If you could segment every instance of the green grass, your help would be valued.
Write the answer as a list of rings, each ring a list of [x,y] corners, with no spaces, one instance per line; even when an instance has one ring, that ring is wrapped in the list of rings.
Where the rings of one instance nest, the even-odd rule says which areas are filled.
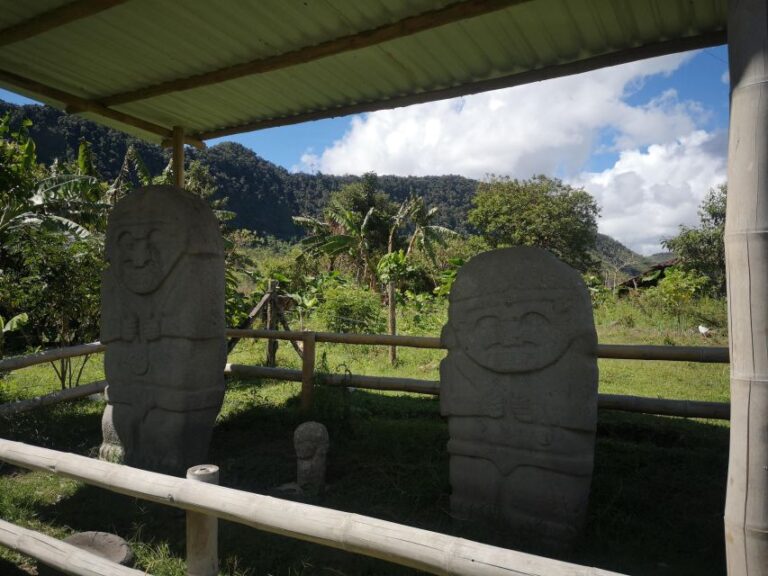
[[[722,522],[728,449],[728,428],[726,423],[606,412],[600,412],[595,469],[588,522],[582,542],[565,559],[634,575],[704,575],[725,573]],[[329,490],[315,504],[502,545],[511,545],[496,534],[454,524],[448,516],[447,429],[435,399],[416,395],[320,388],[317,393],[315,417],[328,425],[332,441],[328,472]],[[22,471],[5,465],[0,466],[0,517],[59,537],[81,530],[109,530],[133,541],[140,567],[160,576],[184,574],[184,515],[174,509],[132,499],[43,473]],[[214,433],[210,460],[221,467],[222,485],[264,494],[295,477],[291,435],[300,418],[296,411],[299,384],[232,380]],[[311,575],[410,574],[415,572],[391,564],[221,522],[220,553],[223,574]],[[601,360],[601,392],[728,401],[727,365]],[[92,456],[100,441],[101,401],[85,400],[28,413],[0,423],[2,437]],[[635,311],[635,304],[619,302],[596,310],[601,342],[712,345],[725,343],[724,329],[705,341],[696,331],[696,318],[682,325]],[[398,366],[388,366],[386,347],[318,345],[318,367],[330,371],[436,379],[443,352],[400,348]],[[22,396],[34,381],[51,390],[55,387],[50,368],[38,367],[15,372],[0,382],[5,397]],[[0,548],[0,574],[28,574],[33,564],[16,553]],[[264,342],[242,342],[229,359],[236,363],[262,363]],[[437,335],[437,327],[411,324],[412,314],[407,310],[400,324],[407,332]],[[280,365],[299,367],[299,360],[290,345],[282,344],[278,356]],[[101,377],[99,360],[88,366],[88,380]]]

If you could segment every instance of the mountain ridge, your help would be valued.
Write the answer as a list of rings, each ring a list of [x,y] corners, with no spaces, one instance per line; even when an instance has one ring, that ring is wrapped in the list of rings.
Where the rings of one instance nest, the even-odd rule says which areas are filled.
[[[247,228],[261,235],[273,236],[287,240],[299,236],[301,232],[292,222],[291,216],[300,214],[318,216],[332,192],[347,184],[360,181],[360,176],[294,173],[265,159],[239,143],[223,142],[202,150],[188,149],[189,160],[199,160],[207,166],[221,194],[227,198],[227,208],[237,214],[232,223],[235,228]],[[85,139],[92,144],[96,169],[104,179],[113,180],[119,172],[128,147],[133,145],[152,174],[159,174],[170,160],[170,151],[74,115],[68,115],[45,105],[16,105],[0,100],[0,115],[10,114],[12,123],[18,125],[24,117],[33,121],[29,131],[37,146],[39,161],[49,164],[56,159],[71,160],[76,157],[79,143]],[[428,206],[439,206],[438,223],[464,234],[472,233],[467,216],[478,181],[458,175],[426,176],[409,176],[379,175],[378,184],[397,203],[413,194],[423,197]],[[657,263],[660,255],[643,257],[609,236],[598,234],[595,250],[596,257],[603,261],[606,270],[632,276]]]

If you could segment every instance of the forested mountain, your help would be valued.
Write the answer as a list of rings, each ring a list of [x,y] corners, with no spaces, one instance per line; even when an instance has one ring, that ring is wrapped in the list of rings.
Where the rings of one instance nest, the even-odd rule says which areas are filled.
[[[292,173],[260,157],[253,151],[237,143],[225,142],[201,151],[190,150],[188,156],[207,165],[221,193],[228,198],[228,208],[237,214],[234,226],[253,230],[260,234],[287,239],[299,234],[290,217],[297,214],[319,215],[331,192],[346,184],[360,180],[355,176],[337,176],[320,174]],[[74,115],[70,116],[49,107],[32,105],[18,106],[0,101],[0,116],[10,112],[15,124],[28,117],[33,123],[29,133],[37,143],[39,160],[48,164],[55,159],[70,160],[75,158],[81,139],[90,142],[96,155],[96,166],[103,179],[113,179],[118,174],[128,146],[133,144],[152,174],[159,174],[170,159],[169,151],[99,125]],[[396,201],[404,200],[411,194],[424,197],[428,205],[440,206],[438,223],[461,232],[468,232],[466,216],[477,182],[460,176],[396,177],[380,176],[379,185]]]
[[[218,186],[219,192],[227,198],[227,208],[236,213],[234,227],[251,229],[261,235],[289,239],[301,233],[292,223],[291,216],[300,214],[318,216],[333,191],[347,184],[361,180],[356,176],[338,176],[322,174],[292,173],[260,157],[253,151],[237,143],[224,142],[200,151],[189,149],[188,156],[207,165]],[[169,151],[73,115],[68,115],[49,107],[36,105],[18,106],[0,101],[0,116],[9,113],[16,124],[26,117],[33,122],[30,133],[37,145],[39,161],[49,164],[55,159],[71,160],[76,157],[80,140],[91,142],[97,170],[104,179],[111,180],[117,176],[129,145],[133,145],[152,174],[159,174],[170,160]],[[379,187],[398,203],[412,195],[422,196],[428,206],[439,206],[437,223],[462,233],[471,232],[467,216],[478,181],[455,175],[416,177],[381,175],[378,179]],[[638,272],[650,266],[650,262],[609,237],[599,234],[595,253],[596,257],[627,273]]]

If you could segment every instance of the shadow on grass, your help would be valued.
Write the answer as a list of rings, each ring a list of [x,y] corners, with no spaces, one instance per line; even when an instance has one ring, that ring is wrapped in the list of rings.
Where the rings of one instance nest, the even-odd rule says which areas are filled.
[[[637,575],[689,575],[724,574],[722,523],[728,450],[728,427],[698,421],[601,411],[589,517],[584,537],[574,551],[561,559]],[[329,491],[312,503],[495,544],[508,544],[500,533],[482,533],[453,523],[448,513],[448,482],[447,427],[439,415],[436,399],[412,396],[389,396],[358,390],[349,393],[319,388],[316,413],[309,417],[326,423],[332,436],[328,470]],[[243,395],[242,403],[232,402],[215,429],[210,460],[221,467],[221,485],[267,495],[278,485],[295,480],[295,461],[292,444],[293,429],[304,419],[298,415],[293,398],[277,406],[250,403],[247,394],[268,394],[268,385],[251,390],[242,384],[233,391]],[[221,565],[251,570],[253,574],[407,574],[416,572],[383,562],[222,522],[220,540]],[[39,519],[75,530],[108,530],[142,542],[167,543],[172,555],[184,557],[184,514],[169,508],[83,486],[56,504],[36,509]],[[54,410],[16,430],[19,441],[25,431],[52,441],[55,448],[89,453],[87,447],[99,444],[99,410]],[[84,437],[77,440],[59,431],[63,426]]]

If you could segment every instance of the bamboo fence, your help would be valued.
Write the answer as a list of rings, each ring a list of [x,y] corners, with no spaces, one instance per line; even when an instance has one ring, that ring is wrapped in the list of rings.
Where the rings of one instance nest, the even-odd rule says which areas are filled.
[[[267,338],[269,351],[274,351],[274,343],[278,340],[291,341],[302,359],[302,371],[268,366],[248,366],[228,364],[225,374],[302,382],[300,409],[305,412],[311,409],[314,386],[318,384],[334,386],[352,386],[360,388],[421,393],[439,395],[439,382],[419,379],[319,373],[315,371],[316,343],[400,346],[427,349],[445,349],[439,338],[433,337],[379,334],[361,334],[238,328],[227,330],[226,335],[234,341],[244,338]],[[730,405],[725,403],[689,401],[619,395],[599,395],[599,408],[660,415],[699,418],[730,419]],[[597,346],[597,357],[607,359],[621,359],[724,363],[729,363],[729,350],[723,347],[696,347],[602,344]],[[77,346],[56,349],[32,355],[0,360],[0,371],[14,370],[59,359],[80,356],[104,351],[106,347],[98,342]],[[11,414],[62,401],[75,399],[102,391],[105,384],[101,382],[0,406],[0,416]],[[257,308],[261,309],[269,301],[264,298]]]
[[[47,535],[0,520],[0,544],[27,556],[35,558],[41,562],[63,573],[81,576],[149,576],[146,572],[126,567],[103,558],[97,555]]]
[[[122,494],[245,525],[253,528],[376,558],[438,575],[473,576],[621,576],[616,573],[509,550],[365,516],[237,490],[194,480],[169,476],[71,454],[0,439],[0,459],[13,465],[29,469],[50,472]]]

